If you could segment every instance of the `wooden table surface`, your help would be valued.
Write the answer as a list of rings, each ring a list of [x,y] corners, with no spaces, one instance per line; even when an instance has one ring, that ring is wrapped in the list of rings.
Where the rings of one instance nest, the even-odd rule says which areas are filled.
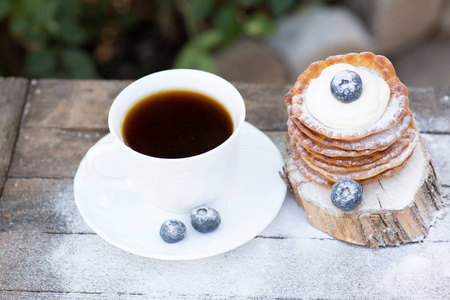
[[[279,215],[264,231],[247,243],[229,252],[209,258],[187,261],[164,261],[140,257],[123,251],[109,244],[98,236],[85,224],[76,207],[73,194],[73,178],[80,161],[91,146],[107,133],[107,112],[115,97],[130,81],[28,80],[21,78],[0,78],[0,299],[263,299],[274,298],[331,299],[372,299],[376,298],[417,299],[450,299],[450,215],[438,220],[423,242],[375,250],[349,244],[335,239],[309,225],[305,215],[289,191]],[[446,195],[450,190],[450,87],[436,88],[410,88],[410,106],[423,137],[430,151],[437,175]],[[234,83],[245,99],[247,110],[247,120],[268,135],[284,154],[287,116],[283,98],[290,86],[283,86]]]

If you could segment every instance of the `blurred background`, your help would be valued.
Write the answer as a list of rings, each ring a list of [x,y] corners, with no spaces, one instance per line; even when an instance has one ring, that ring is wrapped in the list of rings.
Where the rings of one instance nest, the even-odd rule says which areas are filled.
[[[0,0],[0,76],[19,76],[31,78],[102,79],[135,79],[156,71],[172,68],[195,68],[215,73],[229,80],[273,84],[292,84],[298,75],[306,69],[311,62],[333,55],[366,50],[385,55],[393,62],[399,77],[408,86],[450,86],[450,0],[232,0],[228,1],[216,0]]]

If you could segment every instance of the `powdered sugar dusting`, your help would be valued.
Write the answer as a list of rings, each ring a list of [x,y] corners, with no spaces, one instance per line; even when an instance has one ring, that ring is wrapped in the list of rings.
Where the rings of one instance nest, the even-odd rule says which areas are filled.
[[[379,149],[388,147],[405,134],[406,131],[409,127],[412,120],[412,115],[408,112],[398,123],[384,131],[378,132],[358,140],[350,141],[345,141],[329,139],[325,138],[314,132],[304,125],[291,114],[289,114],[290,118],[301,131],[310,138],[329,147],[336,147],[347,150]]]
[[[328,127],[313,117],[309,111],[305,102],[306,92],[308,89],[308,85],[304,86],[302,92],[292,97],[292,112],[302,123],[316,131],[332,139],[350,139],[356,137],[363,137],[378,132],[382,131],[392,126],[399,121],[402,116],[406,113],[408,107],[409,101],[404,93],[405,89],[403,84],[397,81],[394,86],[390,86],[391,93],[389,101],[385,111],[381,118],[373,124],[365,128],[357,129],[337,129]],[[363,68],[359,67],[372,73],[381,77],[379,73],[373,70]]]
[[[285,100],[289,116],[288,123],[288,131],[292,141],[291,146],[292,156],[297,167],[304,176],[321,184],[330,186],[335,182],[345,179],[353,179],[363,183],[375,180],[382,177],[390,176],[405,163],[414,151],[418,138],[414,120],[408,108],[409,101],[406,88],[395,76],[395,71],[388,69],[379,71],[375,70],[364,69],[381,78],[387,78],[390,92],[389,101],[381,117],[374,123],[364,128],[350,129],[339,129],[328,127],[314,117],[310,112],[305,102],[306,94],[310,81],[302,74],[295,86],[286,96]]]
[[[366,70],[346,63],[339,63],[329,66],[322,70],[319,76],[310,80],[308,87],[304,93],[304,100],[308,110],[312,116],[324,125],[336,129],[351,129],[364,128],[372,124],[378,120],[384,112],[389,101],[390,93],[390,88],[386,81],[381,77],[377,76]]]
[[[364,137],[374,133],[382,131],[392,126],[406,113],[407,104],[408,102],[406,97],[392,94],[389,103],[384,113],[379,120],[372,125],[361,129],[334,129],[326,126],[315,119],[310,113],[307,108],[303,103],[303,95],[297,95],[293,96],[293,108],[292,110],[294,115],[307,126],[332,139],[347,139],[357,137]]]
[[[377,175],[401,165],[412,153],[416,145],[417,141],[417,135],[413,142],[408,145],[400,154],[395,157],[391,158],[388,163],[378,165],[368,169],[364,169],[352,172],[348,170],[340,171],[335,167],[331,167],[330,172],[316,167],[312,168],[319,172],[327,178],[335,182],[340,180],[349,178],[357,180],[361,180],[370,178]]]

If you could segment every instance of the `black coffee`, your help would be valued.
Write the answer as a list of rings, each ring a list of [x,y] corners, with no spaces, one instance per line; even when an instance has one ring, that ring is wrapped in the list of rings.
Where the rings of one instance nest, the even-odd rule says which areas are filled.
[[[133,105],[125,115],[122,125],[122,135],[126,145],[143,154],[161,158],[182,158],[197,155],[208,151],[218,146],[226,140],[233,132],[233,122],[229,113],[223,105],[216,100],[206,95],[192,91],[180,90],[172,90],[156,93],[144,98]]]

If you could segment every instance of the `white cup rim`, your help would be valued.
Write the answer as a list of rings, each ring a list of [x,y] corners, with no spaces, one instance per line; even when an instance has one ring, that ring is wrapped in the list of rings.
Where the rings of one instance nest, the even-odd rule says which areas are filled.
[[[213,156],[235,140],[237,139],[245,120],[246,111],[244,101],[240,93],[231,83],[219,76],[208,72],[192,69],[170,69],[149,74],[133,82],[124,88],[117,96],[111,106],[108,117],[108,123],[109,129],[116,142],[128,153],[140,159],[168,165],[169,164],[178,164],[191,163],[197,160],[204,160]],[[133,89],[135,85],[148,80],[152,77],[170,74],[175,74],[189,76],[195,75],[200,76],[205,76],[223,85],[233,93],[235,97],[238,97],[237,108],[239,111],[239,119],[233,119],[234,127],[233,133],[222,143],[216,147],[206,152],[192,156],[180,158],[164,158],[149,156],[136,151],[126,145],[121,137],[121,132],[116,131],[113,122],[118,122],[112,118],[115,107],[115,103],[121,99],[126,94],[128,90]],[[159,92],[156,90],[154,91],[149,91],[148,95]],[[172,89],[177,90],[177,88],[175,84]],[[134,103],[140,100],[141,99],[135,99]]]

